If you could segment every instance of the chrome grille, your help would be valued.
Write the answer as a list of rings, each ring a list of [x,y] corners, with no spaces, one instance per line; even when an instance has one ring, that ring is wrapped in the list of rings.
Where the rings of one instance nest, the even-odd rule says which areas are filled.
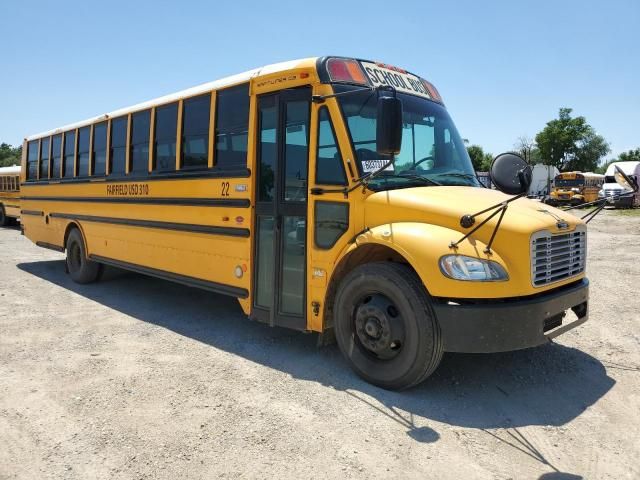
[[[531,241],[531,258],[532,284],[537,287],[546,285],[572,277],[584,272],[586,264],[586,228],[578,227],[574,232],[563,234],[552,234],[547,231],[538,232],[533,235]]]

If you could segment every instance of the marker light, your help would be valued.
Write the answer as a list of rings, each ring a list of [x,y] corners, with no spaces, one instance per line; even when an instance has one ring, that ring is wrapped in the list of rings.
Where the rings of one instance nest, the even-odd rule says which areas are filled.
[[[440,258],[440,267],[443,274],[448,277],[456,280],[473,281],[504,281],[508,280],[508,275],[502,266],[496,262],[462,255],[447,255]]]
[[[404,74],[408,73],[407,72],[407,71],[398,67],[396,67],[392,65],[385,64],[380,62],[376,62],[376,65],[379,67],[387,69],[398,72]]]
[[[327,70],[332,81],[339,82],[348,82],[364,84],[368,83],[364,73],[357,61],[350,59],[346,59],[332,58],[327,61]]]
[[[440,95],[438,91],[433,84],[432,84],[424,79],[421,79],[422,82],[424,86],[432,100],[441,103],[443,103],[442,97]]]

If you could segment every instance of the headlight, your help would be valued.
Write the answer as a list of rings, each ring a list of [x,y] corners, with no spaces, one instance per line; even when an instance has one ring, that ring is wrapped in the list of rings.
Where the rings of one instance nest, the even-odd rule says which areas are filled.
[[[496,262],[462,255],[447,255],[440,258],[440,268],[443,274],[452,279],[468,281],[504,281],[508,280],[508,275],[502,266]]]

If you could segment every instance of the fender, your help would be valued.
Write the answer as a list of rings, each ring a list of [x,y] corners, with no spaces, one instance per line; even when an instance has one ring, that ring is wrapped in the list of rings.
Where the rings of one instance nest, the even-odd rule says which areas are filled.
[[[379,225],[357,235],[354,242],[345,249],[338,260],[337,264],[358,248],[370,244],[383,245],[395,251],[409,263],[419,276],[431,296],[452,298],[454,293],[456,298],[501,298],[514,296],[514,287],[511,278],[523,278],[517,272],[513,272],[513,264],[510,269],[508,264],[495,250],[490,254],[484,253],[485,243],[471,238],[465,241],[455,249],[449,247],[451,241],[459,239],[462,234],[458,231],[444,227],[420,222],[400,222]],[[454,280],[444,276],[440,270],[439,260],[442,256],[455,253],[494,261],[500,264],[510,276],[510,280],[495,282],[482,282]],[[530,272],[523,272],[525,280],[530,277]]]

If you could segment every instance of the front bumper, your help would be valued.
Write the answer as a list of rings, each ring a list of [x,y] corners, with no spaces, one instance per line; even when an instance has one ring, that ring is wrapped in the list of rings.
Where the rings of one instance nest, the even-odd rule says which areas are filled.
[[[633,195],[626,195],[617,198],[613,197],[606,197],[607,205],[611,205],[617,208],[620,207],[633,207]]]
[[[458,305],[449,303],[434,303],[435,314],[439,323],[444,343],[444,350],[451,352],[480,353],[490,353],[516,350],[543,345],[553,338],[585,322],[588,318],[588,293],[589,283],[586,278],[578,282],[541,295],[520,300]],[[572,308],[578,319],[563,325],[564,312]]]

